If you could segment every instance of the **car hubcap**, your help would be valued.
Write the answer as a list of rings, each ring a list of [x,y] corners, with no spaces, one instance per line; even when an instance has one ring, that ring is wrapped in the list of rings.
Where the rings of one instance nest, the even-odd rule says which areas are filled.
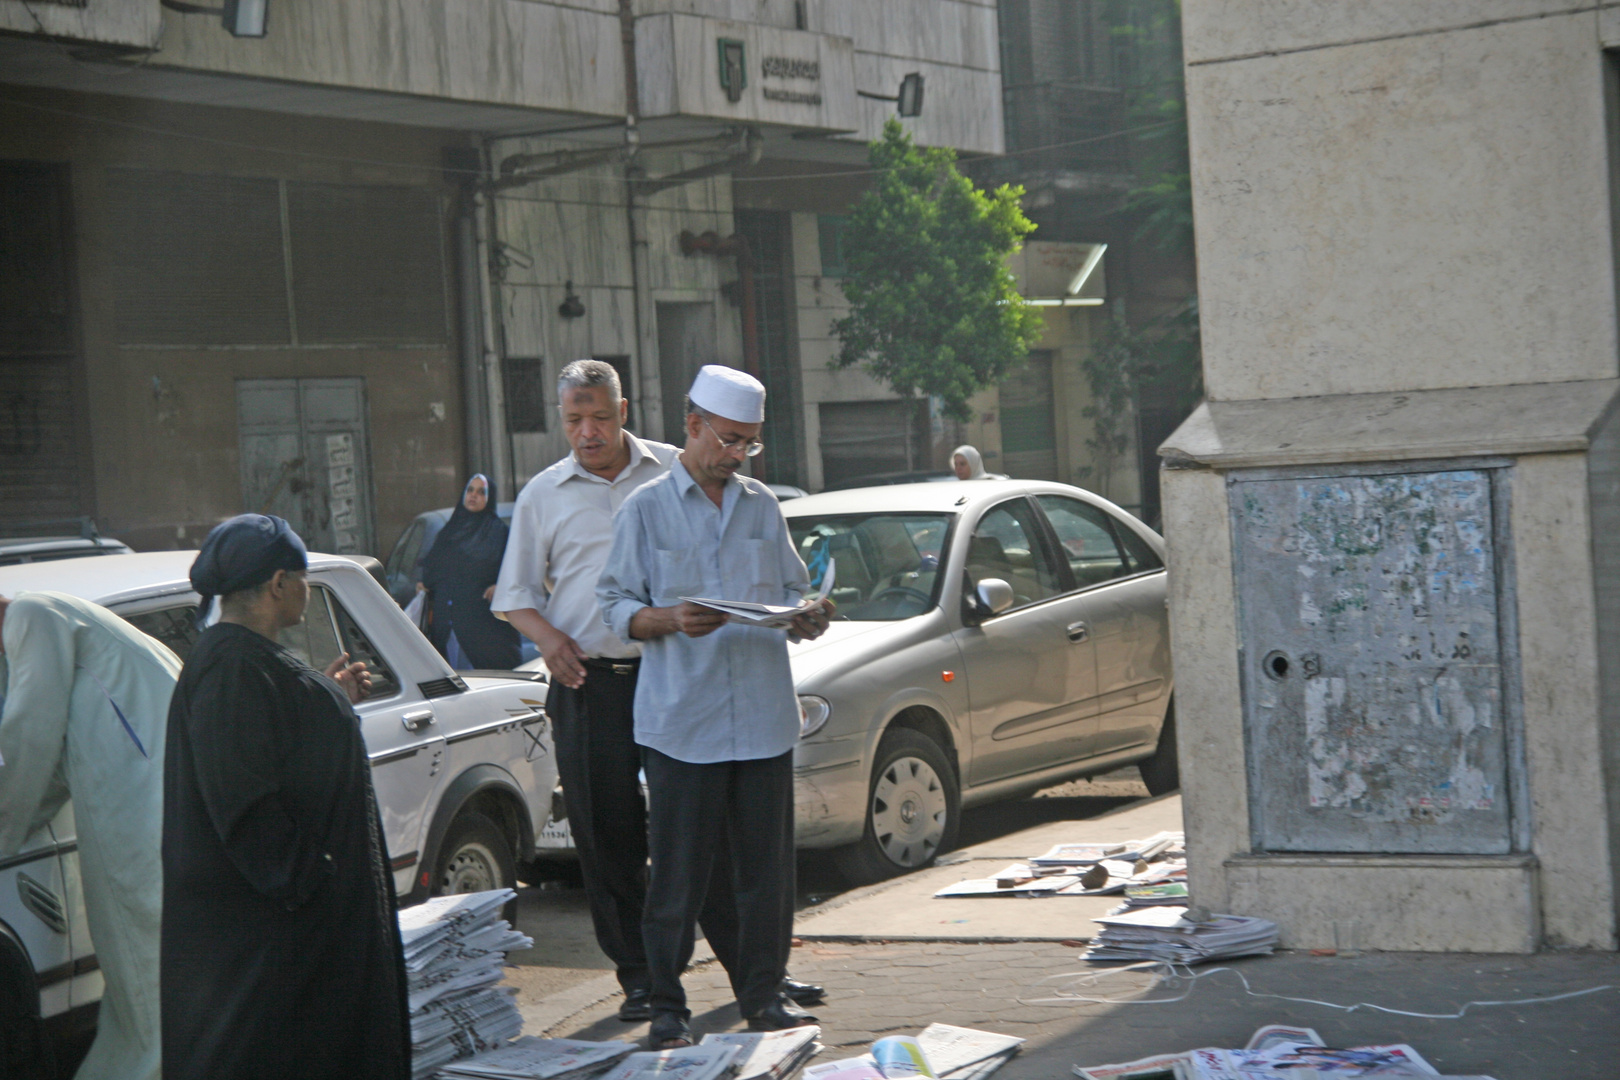
[[[484,891],[503,887],[496,860],[492,852],[482,844],[470,842],[458,849],[448,862],[441,878],[441,895],[451,895]]]
[[[899,867],[912,868],[923,865],[937,853],[947,825],[947,802],[944,786],[935,770],[923,759],[908,756],[896,760],[879,777],[874,789],[871,812],[874,837],[885,856]]]

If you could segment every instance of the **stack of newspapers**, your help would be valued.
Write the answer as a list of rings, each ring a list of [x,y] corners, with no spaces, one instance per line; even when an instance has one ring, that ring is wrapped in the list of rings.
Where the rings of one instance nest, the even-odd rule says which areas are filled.
[[[598,1042],[567,1039],[548,1039],[530,1036],[518,1039],[494,1050],[446,1066],[437,1074],[445,1080],[585,1080],[605,1070],[632,1052],[633,1044],[620,1041]]]
[[[1211,914],[1206,921],[1188,921],[1187,906],[1147,906],[1128,910],[1093,920],[1102,926],[1085,955],[1087,961],[1102,962],[1125,961],[1157,961],[1190,965],[1240,956],[1271,954],[1278,942],[1277,924],[1260,918],[1223,914]]]
[[[729,1045],[738,1048],[732,1067],[735,1080],[785,1080],[822,1049],[819,1041],[820,1027],[806,1026],[780,1031],[757,1033],[746,1032],[705,1034],[699,1045]]]
[[[398,917],[404,950],[411,1029],[413,1078],[421,1080],[451,1061],[505,1044],[520,1032],[523,1025],[510,988],[499,987],[507,951],[530,948],[534,942],[499,917],[503,906],[516,895],[511,889],[503,889],[433,898],[420,905],[401,910]]]

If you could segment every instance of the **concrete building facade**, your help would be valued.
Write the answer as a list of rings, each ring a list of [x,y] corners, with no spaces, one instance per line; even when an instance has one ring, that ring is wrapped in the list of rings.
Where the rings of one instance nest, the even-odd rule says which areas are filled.
[[[926,105],[907,125],[919,142],[983,156],[1003,149],[996,8],[992,0],[686,0],[270,1],[266,37],[232,38],[214,15],[181,13],[152,0],[87,0],[81,5],[0,0],[0,182],[12,244],[0,346],[0,517],[15,527],[87,516],[138,547],[191,546],[222,517],[252,508],[284,513],[320,547],[382,554],[414,513],[452,501],[469,471],[489,471],[506,496],[566,449],[555,418],[555,375],[565,362],[593,355],[621,367],[638,432],[665,437],[694,366],[717,359],[755,368],[773,392],[767,476],[812,487],[822,483],[823,425],[847,433],[865,402],[891,413],[910,408],[859,372],[825,373],[826,318],[837,290],[819,265],[830,219],[861,191],[866,142],[878,134],[903,75],[923,74]]]
[[[1210,906],[1278,919],[1285,946],[1488,951],[1615,947],[1620,828],[1620,560],[1614,525],[1620,514],[1614,203],[1618,7],[1525,0],[1275,4],[1266,0],[1186,0],[1184,30],[1207,402],[1162,446],[1180,744],[1194,893]]]

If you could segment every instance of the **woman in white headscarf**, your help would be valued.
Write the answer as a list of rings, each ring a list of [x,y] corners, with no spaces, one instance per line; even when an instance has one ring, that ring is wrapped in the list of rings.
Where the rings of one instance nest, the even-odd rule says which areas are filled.
[[[991,478],[984,468],[980,452],[974,446],[965,444],[954,449],[952,457],[952,468],[959,480],[974,480]]]

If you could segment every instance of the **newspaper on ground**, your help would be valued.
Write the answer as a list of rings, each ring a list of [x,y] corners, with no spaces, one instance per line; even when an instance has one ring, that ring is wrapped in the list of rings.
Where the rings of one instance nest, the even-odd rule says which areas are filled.
[[[966,879],[943,887],[933,895],[937,898],[980,896],[1034,896],[1049,895],[1078,883],[1080,879],[1075,875],[1057,874],[1035,875],[1026,864],[1012,864],[991,877],[978,879]]]
[[[1318,1046],[1326,1046],[1325,1042],[1314,1029],[1293,1027],[1285,1025],[1267,1025],[1257,1029],[1243,1049],[1251,1051],[1263,1050],[1282,1043],[1300,1043]]]
[[[602,1080],[717,1080],[728,1073],[739,1054],[739,1047],[725,1042],[711,1042],[671,1050],[635,1052],[625,1057],[603,1074]]]
[[[1061,890],[1061,895],[1105,895],[1122,893],[1131,887],[1185,879],[1187,875],[1186,860],[1168,859],[1162,862],[1128,861],[1107,859],[1094,864],[1078,882]]]
[[[1311,1043],[1277,1042],[1263,1049],[1249,1050],[1197,1049],[1190,1052],[1186,1080],[1322,1080],[1365,1077],[1414,1077],[1433,1078],[1440,1074],[1411,1047],[1401,1044],[1335,1049]]]
[[[548,1039],[529,1036],[475,1057],[453,1063],[440,1071],[439,1076],[448,1080],[578,1080],[601,1072],[633,1051],[634,1044],[620,1041],[598,1042],[567,1039]]]
[[[684,596],[678,599],[727,614],[732,620],[763,628],[787,628],[796,618],[821,606],[832,593],[836,580],[836,559],[830,559],[819,590],[803,599],[798,605],[783,606]]]
[[[1141,907],[1093,920],[1102,926],[1083,957],[1091,962],[1154,961],[1192,965],[1220,959],[1254,955],[1269,955],[1277,946],[1278,928],[1274,922],[1254,917],[1214,913],[1207,922],[1189,922],[1185,917],[1189,909],[1181,905]]]
[[[410,1017],[413,1078],[423,1080],[451,1062],[502,1046],[521,1032],[522,1024],[512,988],[501,986],[507,952],[532,947],[532,939],[514,930],[500,915],[505,904],[516,896],[514,890],[502,889],[434,898],[398,913],[407,977],[406,993]]]
[[[811,1025],[778,1031],[757,1033],[743,1032],[705,1034],[699,1045],[721,1043],[737,1047],[738,1053],[733,1065],[734,1080],[784,1080],[822,1049],[819,1042],[820,1028]]]
[[[1360,1078],[1391,1080],[1402,1077],[1448,1080],[1491,1080],[1483,1077],[1442,1077],[1413,1047],[1401,1043],[1340,1049],[1326,1047],[1314,1029],[1270,1024],[1256,1031],[1243,1050],[1203,1048],[1176,1054],[1159,1055],[1121,1064],[1073,1067],[1074,1074],[1082,1080],[1334,1080]]]
[[[1018,1053],[1025,1039],[1019,1037],[937,1023],[930,1025],[915,1037],[893,1036],[877,1040],[868,1054],[806,1067],[802,1080],[903,1080],[920,1077],[942,1080],[983,1080]]]
[[[1177,831],[1164,831],[1142,840],[1133,840],[1113,843],[1080,842],[1060,843],[1045,853],[1030,859],[1033,864],[1086,866],[1108,859],[1134,862],[1138,860],[1153,861],[1159,857],[1185,855],[1185,833]]]
[[[934,1022],[917,1035],[917,1042],[941,1080],[968,1080],[989,1074],[1016,1055],[1024,1042],[1023,1038]]]
[[[1124,891],[1126,908],[1154,906],[1171,906],[1176,905],[1187,906],[1189,902],[1189,892],[1185,881],[1169,881],[1151,885],[1129,886]]]

